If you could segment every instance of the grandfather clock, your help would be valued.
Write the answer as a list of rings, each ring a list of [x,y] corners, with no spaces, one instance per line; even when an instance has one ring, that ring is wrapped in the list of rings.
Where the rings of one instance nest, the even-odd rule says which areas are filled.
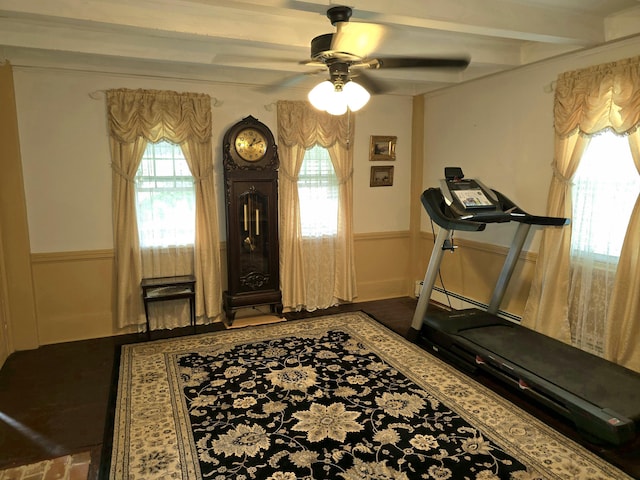
[[[228,290],[223,293],[224,309],[228,323],[232,323],[237,309],[258,306],[270,306],[270,312],[281,315],[283,309],[279,275],[278,206],[277,170],[279,165],[277,150],[273,135],[268,127],[252,116],[248,116],[231,127],[225,134],[223,142],[223,158],[227,215],[226,219]]]

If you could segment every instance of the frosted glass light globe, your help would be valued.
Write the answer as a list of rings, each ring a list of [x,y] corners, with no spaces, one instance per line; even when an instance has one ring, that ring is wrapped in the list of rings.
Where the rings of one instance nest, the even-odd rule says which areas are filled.
[[[347,112],[347,99],[345,93],[342,91],[338,91],[334,90],[331,95],[327,96],[325,109],[329,114],[334,115],[341,115]]]
[[[347,98],[347,104],[350,110],[355,112],[362,108],[365,104],[366,105],[370,98],[369,92],[363,87],[354,81],[350,81],[343,86],[343,92]]]
[[[308,94],[308,98],[311,104],[316,108],[323,111],[326,110],[327,98],[334,93],[334,85],[329,81],[327,80],[320,83],[313,88]]]

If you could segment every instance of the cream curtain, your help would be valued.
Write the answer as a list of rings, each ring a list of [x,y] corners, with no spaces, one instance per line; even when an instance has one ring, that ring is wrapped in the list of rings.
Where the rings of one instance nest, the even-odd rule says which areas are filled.
[[[572,209],[571,200],[571,179],[589,142],[589,137],[609,128],[620,134],[634,133],[640,123],[640,56],[585,69],[563,73],[558,77],[554,105],[555,142],[552,180],[548,198],[547,215],[570,217]],[[523,325],[569,343],[571,338],[568,317],[569,277],[570,273],[569,258],[571,239],[571,228],[548,228],[543,231],[543,235],[531,291],[523,316]],[[615,301],[611,311],[625,311],[625,322],[640,322],[640,310],[637,304],[618,307],[626,297],[635,295],[635,290],[625,290],[625,294],[617,293],[627,281],[624,276],[637,279],[638,268],[626,268],[618,270],[614,289]],[[607,356],[612,357],[613,339],[622,333],[621,323],[624,319],[618,318],[607,325],[607,334],[610,338]],[[623,251],[635,250],[637,257],[638,243],[630,244],[633,240],[628,234]],[[631,220],[638,221],[637,205]],[[626,263],[626,257],[621,257],[620,264]],[[631,230],[633,236],[637,235],[636,231]]]
[[[528,298],[523,316],[522,325],[571,344],[571,335],[568,317],[568,297],[569,293],[571,230],[566,227],[549,227],[544,229],[530,294]],[[553,176],[547,202],[547,216],[570,217],[572,209],[570,179],[576,171],[580,159],[589,141],[587,137],[575,135],[567,138],[556,138],[553,171]]]
[[[638,347],[640,340],[640,195],[637,200],[632,213],[622,249],[613,290],[610,301],[610,308],[607,317],[605,339],[605,357],[610,360],[640,373],[640,351]],[[640,175],[640,130],[636,130],[628,136],[635,165]]]
[[[296,309],[306,308],[311,309],[327,307],[325,300],[311,299],[306,292],[308,270],[305,266],[312,254],[305,255],[304,248],[309,246],[309,242],[303,241],[301,232],[299,202],[297,187],[298,176],[306,149],[318,144],[328,149],[339,183],[338,232],[335,240],[332,266],[334,274],[329,280],[333,285],[322,287],[331,292],[332,298],[351,302],[356,295],[355,267],[353,251],[352,208],[352,196],[353,152],[351,146],[354,134],[354,121],[351,113],[341,116],[334,116],[314,110],[305,102],[279,101],[277,105],[278,117],[278,137],[280,164],[279,173],[280,249],[280,263],[283,303],[285,307]]]
[[[121,328],[131,325],[145,324],[146,319],[139,285],[142,278],[142,267],[138,231],[136,219],[136,210],[135,193],[133,180],[147,144],[147,140],[143,137],[134,138],[132,142],[120,142],[118,138],[110,135],[112,175],[112,218],[114,242],[115,264],[115,312],[117,325]],[[107,102],[110,103],[111,92],[107,92]]]
[[[222,293],[220,263],[218,214],[216,202],[215,182],[213,168],[213,159],[211,139],[211,123],[210,100],[209,96],[205,96],[209,122],[207,141],[188,140],[180,143],[183,153],[196,182],[196,224],[194,266],[194,273],[196,280],[196,317],[203,323],[208,323],[221,315]]]
[[[221,303],[220,269],[217,210],[215,204],[215,199],[211,139],[211,103],[209,95],[165,91],[116,89],[107,91],[107,111],[112,161],[112,180],[114,244],[116,264],[116,320],[119,327],[144,324],[145,320],[140,288],[142,269],[135,208],[134,178],[147,143],[165,140],[180,145],[196,183],[196,236],[194,258],[194,271],[196,279],[196,315],[202,323],[219,316]]]

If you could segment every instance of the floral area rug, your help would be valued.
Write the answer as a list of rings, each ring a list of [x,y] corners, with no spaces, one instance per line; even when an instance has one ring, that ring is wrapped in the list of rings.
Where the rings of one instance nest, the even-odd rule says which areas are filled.
[[[523,480],[544,479],[618,479],[631,478],[362,313],[358,312],[123,346],[121,358],[110,475],[110,479],[232,479],[247,480],[344,479]]]

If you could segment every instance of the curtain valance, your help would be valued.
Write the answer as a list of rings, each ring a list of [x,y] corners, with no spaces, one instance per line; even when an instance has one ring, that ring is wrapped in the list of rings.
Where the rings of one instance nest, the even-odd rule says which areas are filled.
[[[589,135],[594,134],[606,128],[611,128],[620,134],[632,132],[640,123],[640,56],[635,57],[560,74],[557,80],[554,109],[556,134],[562,138],[578,132]]]
[[[299,145],[307,149],[311,147],[317,143],[326,148],[336,145],[349,149],[353,139],[354,134],[352,113],[336,116],[309,108],[308,102],[298,101],[277,101],[278,115],[278,141],[289,147]]]
[[[153,143],[164,140],[179,144],[189,140],[199,143],[205,143],[210,141],[212,129],[211,110],[211,101],[209,95],[196,93],[181,93],[170,91],[115,89],[106,91],[109,134],[120,143],[133,143],[137,137],[142,137]]]

